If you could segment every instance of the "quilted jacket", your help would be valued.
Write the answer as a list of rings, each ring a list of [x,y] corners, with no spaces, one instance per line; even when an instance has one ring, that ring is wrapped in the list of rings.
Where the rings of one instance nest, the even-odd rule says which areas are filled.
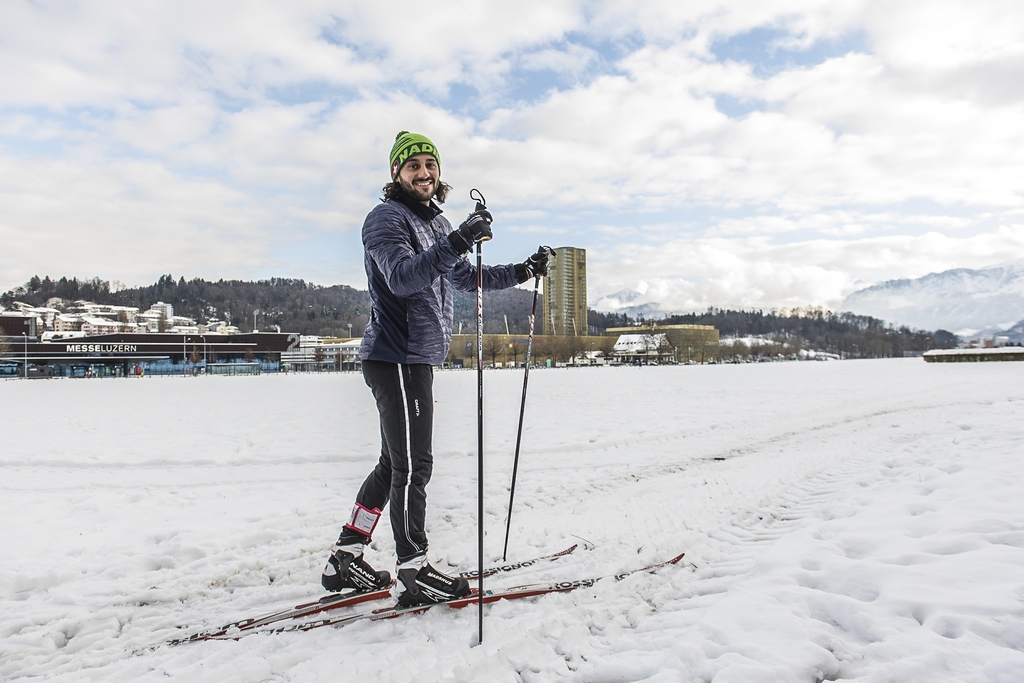
[[[452,246],[447,236],[453,228],[436,205],[408,205],[400,200],[390,199],[377,206],[367,215],[362,228],[364,260],[372,306],[371,319],[366,328],[360,350],[363,359],[405,364],[442,365],[447,355],[452,331],[454,290],[476,291],[476,268]],[[484,266],[483,285],[485,290],[505,289],[517,283],[514,265]]]

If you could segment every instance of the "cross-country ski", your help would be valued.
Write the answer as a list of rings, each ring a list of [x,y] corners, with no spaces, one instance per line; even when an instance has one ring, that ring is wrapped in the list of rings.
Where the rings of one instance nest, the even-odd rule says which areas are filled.
[[[303,618],[324,612],[389,598],[393,583],[381,589],[366,591],[355,591],[343,594],[328,595],[316,601],[298,605],[294,607],[255,617],[238,620],[213,629],[169,641],[165,644],[172,645],[211,639],[229,632],[247,631],[285,620]],[[485,569],[484,573],[485,577],[531,568],[540,564],[566,557],[576,551],[578,544],[573,545],[561,551],[526,560],[492,566]],[[475,578],[478,574],[478,570],[468,570],[457,575],[464,578]]]
[[[461,608],[481,602],[488,604],[504,600],[513,600],[573,591],[580,588],[590,587],[605,579],[621,580],[632,575],[656,571],[661,568],[677,564],[686,554],[682,553],[666,561],[614,575],[531,584],[487,591],[480,597],[474,590],[468,596],[440,602],[409,607],[395,606],[344,616],[304,622],[282,627],[249,631],[235,630],[208,636],[205,640],[233,640],[248,634],[275,634],[308,631],[329,626],[338,627],[361,621],[376,621],[421,613],[437,607]]]

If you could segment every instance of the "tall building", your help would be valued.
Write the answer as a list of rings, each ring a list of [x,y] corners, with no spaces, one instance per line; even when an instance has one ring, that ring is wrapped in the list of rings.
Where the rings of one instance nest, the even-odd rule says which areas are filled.
[[[555,248],[555,257],[549,261],[548,275],[545,279],[543,304],[544,310],[544,320],[543,333],[549,335],[576,336],[588,336],[588,318],[586,272],[586,249],[570,247]]]

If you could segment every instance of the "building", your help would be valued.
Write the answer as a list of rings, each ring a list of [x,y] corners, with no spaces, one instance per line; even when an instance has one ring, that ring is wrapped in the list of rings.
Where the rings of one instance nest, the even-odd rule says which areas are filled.
[[[647,334],[623,334],[619,336],[613,347],[613,355],[617,362],[628,364],[649,364],[674,360],[674,350],[668,342],[665,333]]]
[[[53,327],[53,322],[55,317],[60,314],[60,311],[54,308],[42,307],[36,307],[20,302],[16,301],[12,304],[15,310],[25,315],[35,316],[39,322],[44,328],[49,329]]]
[[[59,298],[52,298],[47,301],[60,307],[33,307],[18,301],[13,304],[18,310],[8,315],[28,315],[36,317],[39,330],[58,332],[82,331],[91,336],[107,334],[161,332],[173,329],[182,334],[201,332],[193,319],[174,315],[172,305],[158,302],[150,310],[140,313],[138,307],[101,304],[83,300],[78,300],[65,306]]]
[[[302,335],[297,346],[281,353],[281,369],[286,372],[291,371],[307,372],[312,371],[350,371],[362,369],[359,353],[362,340],[358,338],[345,340],[335,339],[326,340],[319,337]]]
[[[84,321],[82,317],[77,315],[60,314],[54,320],[53,332],[72,332],[81,331]]]
[[[548,335],[575,336],[588,336],[587,282],[586,281],[586,249],[570,247],[560,247],[555,250],[555,257],[549,260],[548,273],[544,283],[542,333]]]
[[[29,366],[29,376],[36,369],[45,369],[46,376],[67,377],[125,376],[134,375],[252,374],[279,371],[281,355],[298,347],[299,334],[258,333],[239,335],[205,334],[131,334],[125,333],[85,336],[78,332],[75,337],[59,339],[55,333],[42,342],[27,338],[9,351],[0,364],[0,375],[22,374],[25,361]]]
[[[719,332],[714,326],[689,324],[663,325],[653,322],[645,325],[627,327],[609,328],[603,333],[607,336],[618,337],[622,335],[644,335],[665,334],[665,345],[671,352],[672,357],[678,362],[704,362],[708,359],[715,357],[719,344]]]
[[[149,311],[159,314],[165,319],[170,319],[174,317],[174,312],[173,305],[159,301],[155,304],[151,305]]]
[[[88,316],[83,316],[80,330],[87,336],[95,336],[116,334],[123,331],[121,323],[103,318]]]
[[[34,314],[21,311],[4,311],[0,313],[0,336],[20,337],[23,335],[30,337],[35,337],[45,329],[43,322],[39,317]]]

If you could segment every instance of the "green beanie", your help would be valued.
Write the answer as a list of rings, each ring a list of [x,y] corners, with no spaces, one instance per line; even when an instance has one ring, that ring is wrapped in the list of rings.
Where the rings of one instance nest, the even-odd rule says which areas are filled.
[[[401,168],[409,157],[417,154],[426,153],[434,156],[440,169],[441,160],[436,146],[425,136],[406,131],[402,131],[397,134],[395,142],[390,154],[390,164],[392,181],[396,179]]]

